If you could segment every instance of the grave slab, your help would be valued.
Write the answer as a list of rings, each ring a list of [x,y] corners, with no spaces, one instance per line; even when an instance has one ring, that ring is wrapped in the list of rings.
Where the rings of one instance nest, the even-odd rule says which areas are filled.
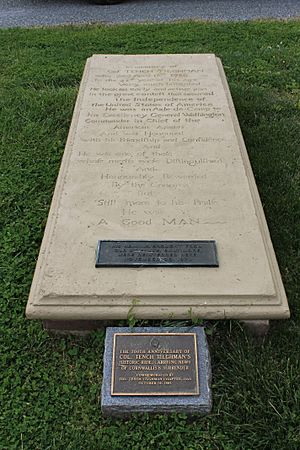
[[[27,318],[54,321],[126,319],[129,313],[143,319],[190,318],[264,320],[289,317],[289,308],[261,203],[221,62],[214,54],[179,54],[174,55],[95,55],[87,61],[59,174],[26,310]],[[142,255],[132,248],[132,241],[161,242],[155,249],[156,258],[176,259],[169,245],[187,241],[186,254],[181,254],[181,261],[198,261],[196,242],[213,242],[217,251],[206,260],[214,263],[206,266],[141,266],[148,249],[142,248]],[[118,261],[132,259],[128,267],[96,266],[96,255],[99,241],[125,242],[128,246],[118,251]]]
[[[210,357],[204,329],[200,327],[162,328],[155,327],[139,328],[125,328],[116,327],[107,329],[105,344],[103,378],[101,404],[103,414],[109,416],[122,416],[138,412],[159,413],[183,412],[187,414],[207,414],[211,411],[212,401],[210,385],[211,381],[211,374]]]

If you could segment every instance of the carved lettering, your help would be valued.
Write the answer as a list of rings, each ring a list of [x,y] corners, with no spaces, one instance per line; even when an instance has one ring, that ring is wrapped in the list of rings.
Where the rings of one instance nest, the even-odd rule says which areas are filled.
[[[222,129],[225,113],[220,103],[214,87],[209,80],[205,68],[194,64],[190,66],[174,64],[154,65],[126,65],[98,68],[91,76],[89,93],[93,95],[81,116],[83,125],[79,130],[78,137],[86,145],[77,152],[75,162],[79,164],[91,166],[99,186],[97,206],[113,217],[113,223],[123,228],[154,229],[158,227],[196,228],[208,222],[216,221],[218,202],[203,191],[213,178],[215,184],[222,186],[221,174],[227,167],[225,151],[230,146]],[[107,225],[108,219],[103,219],[97,225]],[[220,154],[216,147],[224,149]]]

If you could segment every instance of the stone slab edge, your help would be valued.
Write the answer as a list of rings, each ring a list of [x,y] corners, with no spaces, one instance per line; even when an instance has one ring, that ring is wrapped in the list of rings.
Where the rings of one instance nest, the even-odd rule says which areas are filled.
[[[103,380],[101,398],[101,407],[103,415],[108,416],[127,416],[133,413],[171,413],[175,412],[189,414],[209,414],[212,408],[211,379],[211,369],[210,356],[205,332],[203,327],[138,327],[134,328],[120,327],[109,327],[106,332],[104,358],[103,359]],[[196,333],[197,337],[197,346],[200,396],[140,396],[136,397],[132,396],[111,396],[111,381],[112,367],[113,345],[113,337],[115,333],[154,333]]]
[[[280,272],[270,234],[267,224],[267,222],[260,198],[254,175],[252,169],[251,164],[242,133],[239,123],[225,72],[220,58],[216,57],[216,60],[222,82],[227,99],[235,131],[239,144],[240,150],[244,165],[245,171],[258,220],[260,229],[269,263],[272,276],[278,297],[280,300],[280,306],[276,306],[282,315],[278,318],[290,318],[290,313],[288,303]]]

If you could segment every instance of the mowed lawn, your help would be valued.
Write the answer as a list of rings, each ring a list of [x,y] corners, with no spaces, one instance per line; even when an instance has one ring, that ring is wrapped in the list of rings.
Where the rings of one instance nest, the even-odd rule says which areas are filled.
[[[163,25],[94,26],[0,31],[1,109],[0,212],[0,280],[0,449],[44,450],[49,449],[109,449],[113,450],[176,449],[198,450],[203,449],[300,449],[300,309],[299,282],[300,104],[300,22],[271,22],[245,23],[182,23]],[[143,415],[124,420],[114,420],[101,417],[100,402],[104,333],[99,331],[87,339],[50,337],[43,331],[40,323],[25,320],[24,312],[51,199],[86,58],[95,53],[195,53],[212,52],[221,57],[228,79],[261,197],[291,308],[291,320],[272,322],[269,335],[261,345],[248,337],[237,321],[207,323],[213,370],[213,411],[210,417],[189,418],[184,415],[154,416]]]

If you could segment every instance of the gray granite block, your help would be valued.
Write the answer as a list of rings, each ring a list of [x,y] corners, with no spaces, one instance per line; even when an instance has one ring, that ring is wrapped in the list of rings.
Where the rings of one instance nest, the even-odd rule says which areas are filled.
[[[211,384],[211,371],[210,356],[205,333],[204,328],[200,327],[139,327],[135,328],[113,327],[109,327],[106,331],[104,358],[103,377],[101,403],[102,413],[107,416],[127,416],[128,414],[140,412],[155,413],[170,413],[175,412],[189,414],[206,414],[210,413],[212,405],[212,400],[210,384]],[[115,333],[195,333],[197,341],[198,371],[200,395],[172,395],[168,396],[160,395],[150,396],[145,395],[139,396],[116,395],[111,396],[111,386],[113,355],[113,342]]]

